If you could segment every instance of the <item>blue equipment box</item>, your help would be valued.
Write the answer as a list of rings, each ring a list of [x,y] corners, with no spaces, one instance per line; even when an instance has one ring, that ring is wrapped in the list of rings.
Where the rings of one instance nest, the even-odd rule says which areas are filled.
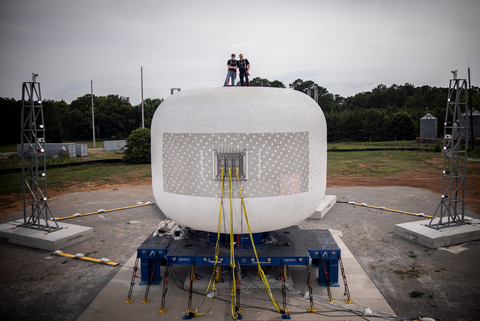
[[[288,228],[270,232],[269,236],[263,239],[262,243],[256,246],[259,261],[262,266],[277,265],[309,265],[311,260],[313,266],[318,266],[318,285],[339,286],[338,279],[338,261],[341,257],[341,252],[329,230],[325,229],[317,230],[301,230],[297,225]],[[162,278],[160,272],[161,266],[170,265],[214,265],[215,255],[215,244],[209,240],[210,233],[198,231],[191,231],[191,236],[187,239],[174,241],[171,237],[166,238],[159,236],[154,237],[152,233],[137,250],[137,256],[141,261],[141,284],[147,284],[153,274],[151,285],[159,284]],[[244,246],[235,248],[235,259],[243,265],[258,265],[252,246]],[[216,265],[230,265],[229,235],[220,238],[219,260]],[[235,240],[245,239],[245,234],[241,235],[235,235]],[[242,244],[241,240],[236,244]],[[264,238],[266,233],[262,233]]]

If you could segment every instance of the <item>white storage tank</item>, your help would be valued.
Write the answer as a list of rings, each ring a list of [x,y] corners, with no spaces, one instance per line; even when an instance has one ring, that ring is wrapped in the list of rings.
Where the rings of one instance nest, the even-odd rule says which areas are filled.
[[[326,123],[322,110],[315,101],[303,93],[288,89],[260,87],[221,87],[182,91],[167,98],[157,109],[153,117],[151,130],[152,156],[152,186],[156,203],[166,216],[182,225],[198,230],[217,232],[220,206],[222,161],[227,165],[229,158],[239,163],[241,181],[233,180],[233,229],[236,234],[249,233],[243,217],[238,184],[242,189],[246,208],[252,232],[257,233],[281,229],[298,223],[307,218],[315,211],[325,194],[327,158]],[[230,181],[225,179],[224,190],[222,233],[230,233]]]

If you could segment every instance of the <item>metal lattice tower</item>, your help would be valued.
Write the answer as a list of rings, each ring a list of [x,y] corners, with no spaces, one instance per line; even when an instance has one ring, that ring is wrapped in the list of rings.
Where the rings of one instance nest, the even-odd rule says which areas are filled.
[[[442,188],[442,193],[441,200],[432,219],[426,226],[437,229],[465,224],[464,216],[465,212],[465,202],[464,200],[466,188],[468,134],[467,83],[465,79],[456,79],[456,72],[454,72],[454,79],[450,80],[444,130],[443,165]],[[467,115],[466,118],[462,117],[463,112]]]
[[[24,222],[19,226],[39,229],[51,232],[61,229],[55,219],[47,202],[46,158],[45,149],[45,130],[40,88],[40,83],[35,82],[37,74],[32,74],[32,82],[24,82],[22,88],[21,132],[21,144],[23,187],[23,198]]]

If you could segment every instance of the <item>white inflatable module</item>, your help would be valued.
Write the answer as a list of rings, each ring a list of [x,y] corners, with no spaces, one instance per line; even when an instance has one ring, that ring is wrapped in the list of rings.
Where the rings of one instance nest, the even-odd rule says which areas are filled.
[[[221,166],[228,167],[229,159],[233,167],[233,229],[236,234],[249,232],[242,212],[238,185],[241,185],[250,225],[253,233],[271,231],[297,224],[311,215],[317,208],[325,194],[327,157],[326,136],[326,122],[321,108],[308,96],[300,92],[288,89],[257,87],[222,87],[181,91],[169,97],[157,108],[152,121],[152,185],[156,203],[166,216],[182,225],[198,230],[217,233],[221,194]],[[230,233],[230,183],[227,169],[224,190],[222,233]],[[236,180],[236,165],[240,168],[240,181]]]

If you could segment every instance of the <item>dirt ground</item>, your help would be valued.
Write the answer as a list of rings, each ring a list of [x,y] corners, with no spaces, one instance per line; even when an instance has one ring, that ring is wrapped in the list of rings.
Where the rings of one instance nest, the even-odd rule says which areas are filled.
[[[361,187],[372,187],[395,186],[413,187],[428,190],[439,196],[442,194],[442,179],[437,170],[423,171],[402,172],[388,175],[382,178],[364,177],[338,176],[327,176],[327,187],[352,187],[356,186]],[[479,175],[468,175],[467,180],[466,193],[465,198],[466,208],[477,213],[480,213],[480,179]]]
[[[129,179],[116,177],[113,182],[111,181],[106,182],[100,180],[94,183],[79,183],[73,184],[67,188],[63,188],[60,190],[53,188],[48,188],[48,199],[76,192],[85,192],[103,190],[112,190],[135,186],[149,185],[151,186],[152,182],[151,178],[141,177],[137,177],[134,179]],[[3,200],[0,204],[0,214],[7,212],[20,210],[23,205],[23,199],[22,194],[18,193],[0,196]]]
[[[336,187],[352,187],[356,186],[365,187],[401,186],[418,188],[428,190],[440,196],[442,192],[442,179],[437,170],[425,170],[421,171],[404,172],[392,174],[380,178],[365,176],[327,176],[327,188]],[[97,182],[71,186],[62,190],[58,190],[51,188],[48,191],[48,198],[56,197],[74,192],[83,192],[101,190],[111,190],[134,186],[147,185],[151,185],[151,178],[141,177],[132,180],[117,177],[112,181],[105,182],[99,181]],[[467,184],[465,200],[467,209],[480,213],[480,179],[479,175],[469,175],[467,178]],[[21,209],[23,203],[22,194],[11,194],[2,197],[5,201],[0,203],[0,214]]]

